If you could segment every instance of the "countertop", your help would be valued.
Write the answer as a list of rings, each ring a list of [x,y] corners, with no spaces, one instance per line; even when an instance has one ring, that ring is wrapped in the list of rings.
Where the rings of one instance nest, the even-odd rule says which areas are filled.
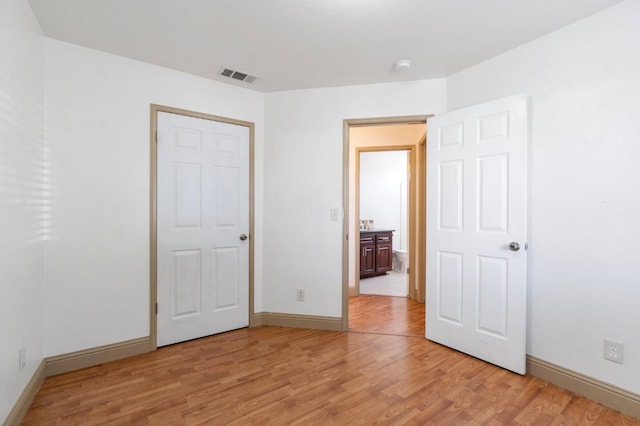
[[[367,233],[374,233],[391,232],[395,232],[395,229],[387,229],[381,228],[383,229],[376,229],[366,230],[360,229],[360,234]]]

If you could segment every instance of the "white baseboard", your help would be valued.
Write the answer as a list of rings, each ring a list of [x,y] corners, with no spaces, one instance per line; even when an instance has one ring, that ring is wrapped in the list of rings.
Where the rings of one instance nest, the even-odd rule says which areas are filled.
[[[11,410],[4,422],[3,425],[8,426],[19,426],[32,403],[40,387],[45,379],[45,362],[42,360]]]
[[[601,403],[616,410],[640,419],[640,395],[628,391],[623,389],[584,375],[572,371],[532,356],[527,356],[527,373],[580,395]]]
[[[43,359],[6,419],[4,425],[9,426],[19,425],[29,408],[39,389],[46,377],[77,370],[145,353],[150,351],[150,337],[145,337],[131,340],[51,357]]]
[[[45,373],[47,377],[97,365],[145,353],[150,351],[150,337],[144,337],[136,339],[79,351],[47,358],[45,360]]]
[[[290,314],[265,312],[255,313],[255,325],[291,327],[292,328],[303,328],[324,330],[331,331],[342,331],[342,318],[338,317],[332,317]]]

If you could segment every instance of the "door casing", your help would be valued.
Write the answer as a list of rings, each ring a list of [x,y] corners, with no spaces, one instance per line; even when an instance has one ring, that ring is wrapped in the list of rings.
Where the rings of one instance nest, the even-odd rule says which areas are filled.
[[[348,331],[349,268],[349,246],[355,246],[358,241],[355,235],[349,239],[350,225],[358,216],[358,201],[356,197],[355,212],[349,211],[351,193],[349,188],[351,147],[350,142],[350,127],[357,127],[385,125],[424,124],[426,129],[426,120],[433,115],[409,116],[357,119],[347,119],[343,121],[343,203],[344,209],[342,259],[343,266],[342,275],[342,331]],[[409,227],[416,230],[411,232],[413,239],[410,243],[410,295],[423,304],[425,292],[425,259],[426,235],[424,231],[426,224],[425,219],[426,197],[425,186],[423,183],[417,197],[414,190],[411,190],[410,221]],[[416,181],[425,182],[426,152],[425,137],[416,145],[379,146],[357,149],[355,162],[359,161],[359,152],[366,151],[410,150],[412,163],[411,178],[411,185],[416,185]],[[356,269],[359,260],[356,255]],[[355,167],[358,172],[359,166]]]
[[[193,111],[155,104],[151,104],[150,109],[150,243],[150,302],[149,306],[150,322],[150,336],[149,351],[157,350],[157,211],[157,120],[158,112],[164,112],[248,127],[249,131],[249,327],[255,326],[254,299],[254,189],[254,132],[254,123]]]

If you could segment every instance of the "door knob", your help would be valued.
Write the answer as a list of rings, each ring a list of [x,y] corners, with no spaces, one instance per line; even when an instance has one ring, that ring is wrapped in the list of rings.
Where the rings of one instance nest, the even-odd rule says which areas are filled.
[[[241,234],[239,237],[241,241],[244,241],[248,239],[246,238],[248,238],[246,234]]]
[[[517,242],[511,242],[508,247],[509,249],[510,250],[515,252],[520,250],[520,244]]]

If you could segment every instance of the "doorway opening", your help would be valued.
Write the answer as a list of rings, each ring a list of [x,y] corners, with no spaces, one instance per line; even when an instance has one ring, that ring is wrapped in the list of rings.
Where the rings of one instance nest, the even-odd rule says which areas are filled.
[[[357,148],[358,180],[356,188],[358,199],[360,247],[358,251],[359,265],[359,284],[353,295],[369,295],[409,297],[410,252],[408,243],[409,237],[408,229],[410,190],[409,192],[411,151],[402,149],[379,151],[372,151],[367,148]],[[371,130],[375,133],[380,127],[352,129],[351,141],[357,144]],[[419,125],[407,125],[417,127],[418,134],[423,128]],[[394,126],[394,130],[400,132],[402,126]]]
[[[365,327],[368,331],[377,332],[393,330],[390,334],[424,334],[425,268],[425,207],[426,121],[428,116],[402,117],[350,120],[344,120],[344,171],[343,194],[345,209],[343,256],[343,331]],[[361,227],[370,227],[377,239],[376,230],[391,231],[392,247],[380,246],[361,250],[360,232]],[[381,168],[391,157],[404,158],[405,179],[390,179],[389,173],[399,174],[385,168],[386,176],[375,177],[375,167]],[[406,284],[401,294],[389,295],[394,292],[387,288],[383,292],[379,288],[372,290],[365,280],[380,280],[383,287],[388,276],[401,281],[404,277]],[[370,276],[372,266],[367,259],[366,253],[375,253],[383,263],[388,261],[387,270],[378,268],[374,278],[364,278]],[[394,192],[395,202],[386,197],[371,201],[366,199],[381,191]],[[377,181],[360,185],[361,177]],[[363,286],[360,276],[362,267],[364,271]],[[385,249],[390,257],[384,258]],[[412,320],[407,323],[407,318],[413,316]],[[376,211],[375,204],[382,207]],[[400,326],[397,320],[406,324]]]

